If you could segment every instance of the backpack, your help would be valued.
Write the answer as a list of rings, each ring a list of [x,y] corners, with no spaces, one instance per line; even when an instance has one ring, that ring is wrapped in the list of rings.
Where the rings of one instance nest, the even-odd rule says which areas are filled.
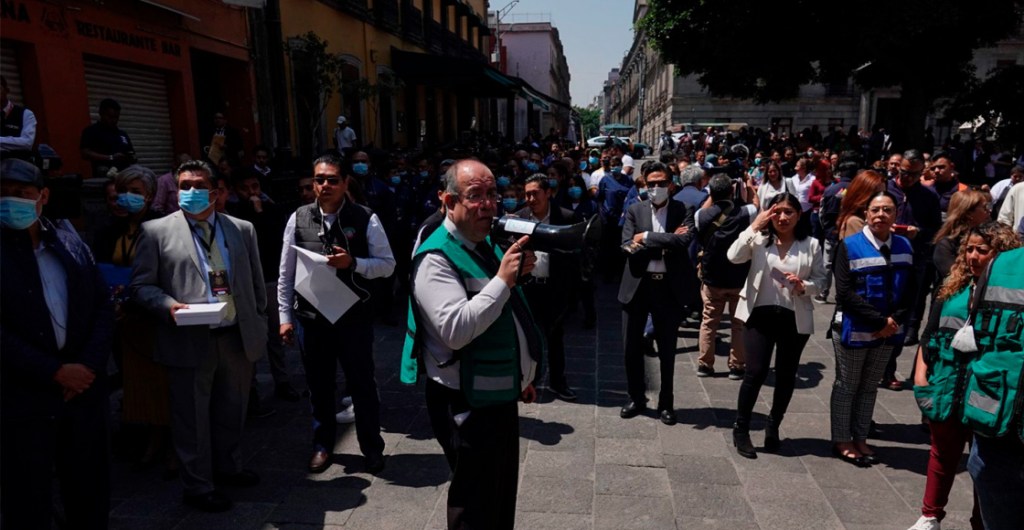
[[[979,352],[978,357],[969,364],[966,387],[962,396],[962,422],[980,435],[988,437],[1002,437],[1014,431],[1024,438],[1024,422],[1020,421],[1024,403],[1024,310],[1024,247],[1005,252],[994,259],[986,273],[987,284],[979,305],[974,323],[974,331]]]
[[[702,265],[705,251],[715,234],[726,221],[735,207],[734,203],[730,202],[711,223],[710,227],[701,230],[698,234],[698,240],[700,248],[697,252],[697,276],[700,281],[704,283],[705,277],[704,269]]]
[[[824,232],[829,239],[834,240],[838,240],[838,228],[837,223],[841,208],[841,203],[842,199],[845,194],[846,188],[844,187],[830,195],[827,190],[822,199],[821,206],[819,212],[819,222]]]

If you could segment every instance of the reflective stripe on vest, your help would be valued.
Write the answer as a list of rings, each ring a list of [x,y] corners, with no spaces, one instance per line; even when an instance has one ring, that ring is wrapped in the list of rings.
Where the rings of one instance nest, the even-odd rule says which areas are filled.
[[[889,263],[862,231],[844,239],[855,291],[858,295],[884,314],[891,314],[891,309],[899,304],[905,294],[908,271],[913,262],[913,250],[908,240],[900,236],[892,235],[890,241],[891,253]],[[845,312],[842,327],[841,344],[851,348],[865,348],[876,347],[884,343],[895,344],[902,343],[905,332],[902,325],[897,333],[886,339],[880,339],[873,335],[880,330],[870,328]]]

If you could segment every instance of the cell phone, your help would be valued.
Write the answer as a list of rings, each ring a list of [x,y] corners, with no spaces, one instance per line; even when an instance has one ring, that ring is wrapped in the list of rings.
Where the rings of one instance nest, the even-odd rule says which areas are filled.
[[[775,280],[784,286],[789,286],[789,282],[785,274],[780,270],[776,268],[772,268],[770,271],[771,278]]]

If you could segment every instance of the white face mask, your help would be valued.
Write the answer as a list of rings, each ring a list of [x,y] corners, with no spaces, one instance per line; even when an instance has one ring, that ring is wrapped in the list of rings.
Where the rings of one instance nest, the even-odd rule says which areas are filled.
[[[666,201],[668,197],[668,189],[664,187],[652,187],[648,189],[648,196],[652,203],[656,205],[660,205]]]

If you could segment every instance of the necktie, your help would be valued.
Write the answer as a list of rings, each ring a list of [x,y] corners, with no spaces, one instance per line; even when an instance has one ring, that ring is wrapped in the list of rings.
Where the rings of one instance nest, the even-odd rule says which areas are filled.
[[[536,361],[541,358],[542,340],[535,324],[531,313],[518,287],[514,287],[509,298],[513,313],[523,330],[527,340],[528,351],[532,359]],[[487,242],[480,242],[475,246],[475,251],[482,259],[492,277],[499,271],[500,264],[492,248]]]
[[[211,271],[227,271],[220,248],[215,239],[215,237],[211,237],[211,230],[208,222],[204,221],[198,221],[196,225],[202,233],[203,246],[207,251],[207,256]],[[225,322],[234,322],[236,315],[236,310],[233,298],[229,290],[228,294],[224,294],[216,295],[218,301],[225,302],[226,304]]]
[[[885,259],[887,265],[891,263],[891,248],[887,245],[880,245],[879,251]]]

